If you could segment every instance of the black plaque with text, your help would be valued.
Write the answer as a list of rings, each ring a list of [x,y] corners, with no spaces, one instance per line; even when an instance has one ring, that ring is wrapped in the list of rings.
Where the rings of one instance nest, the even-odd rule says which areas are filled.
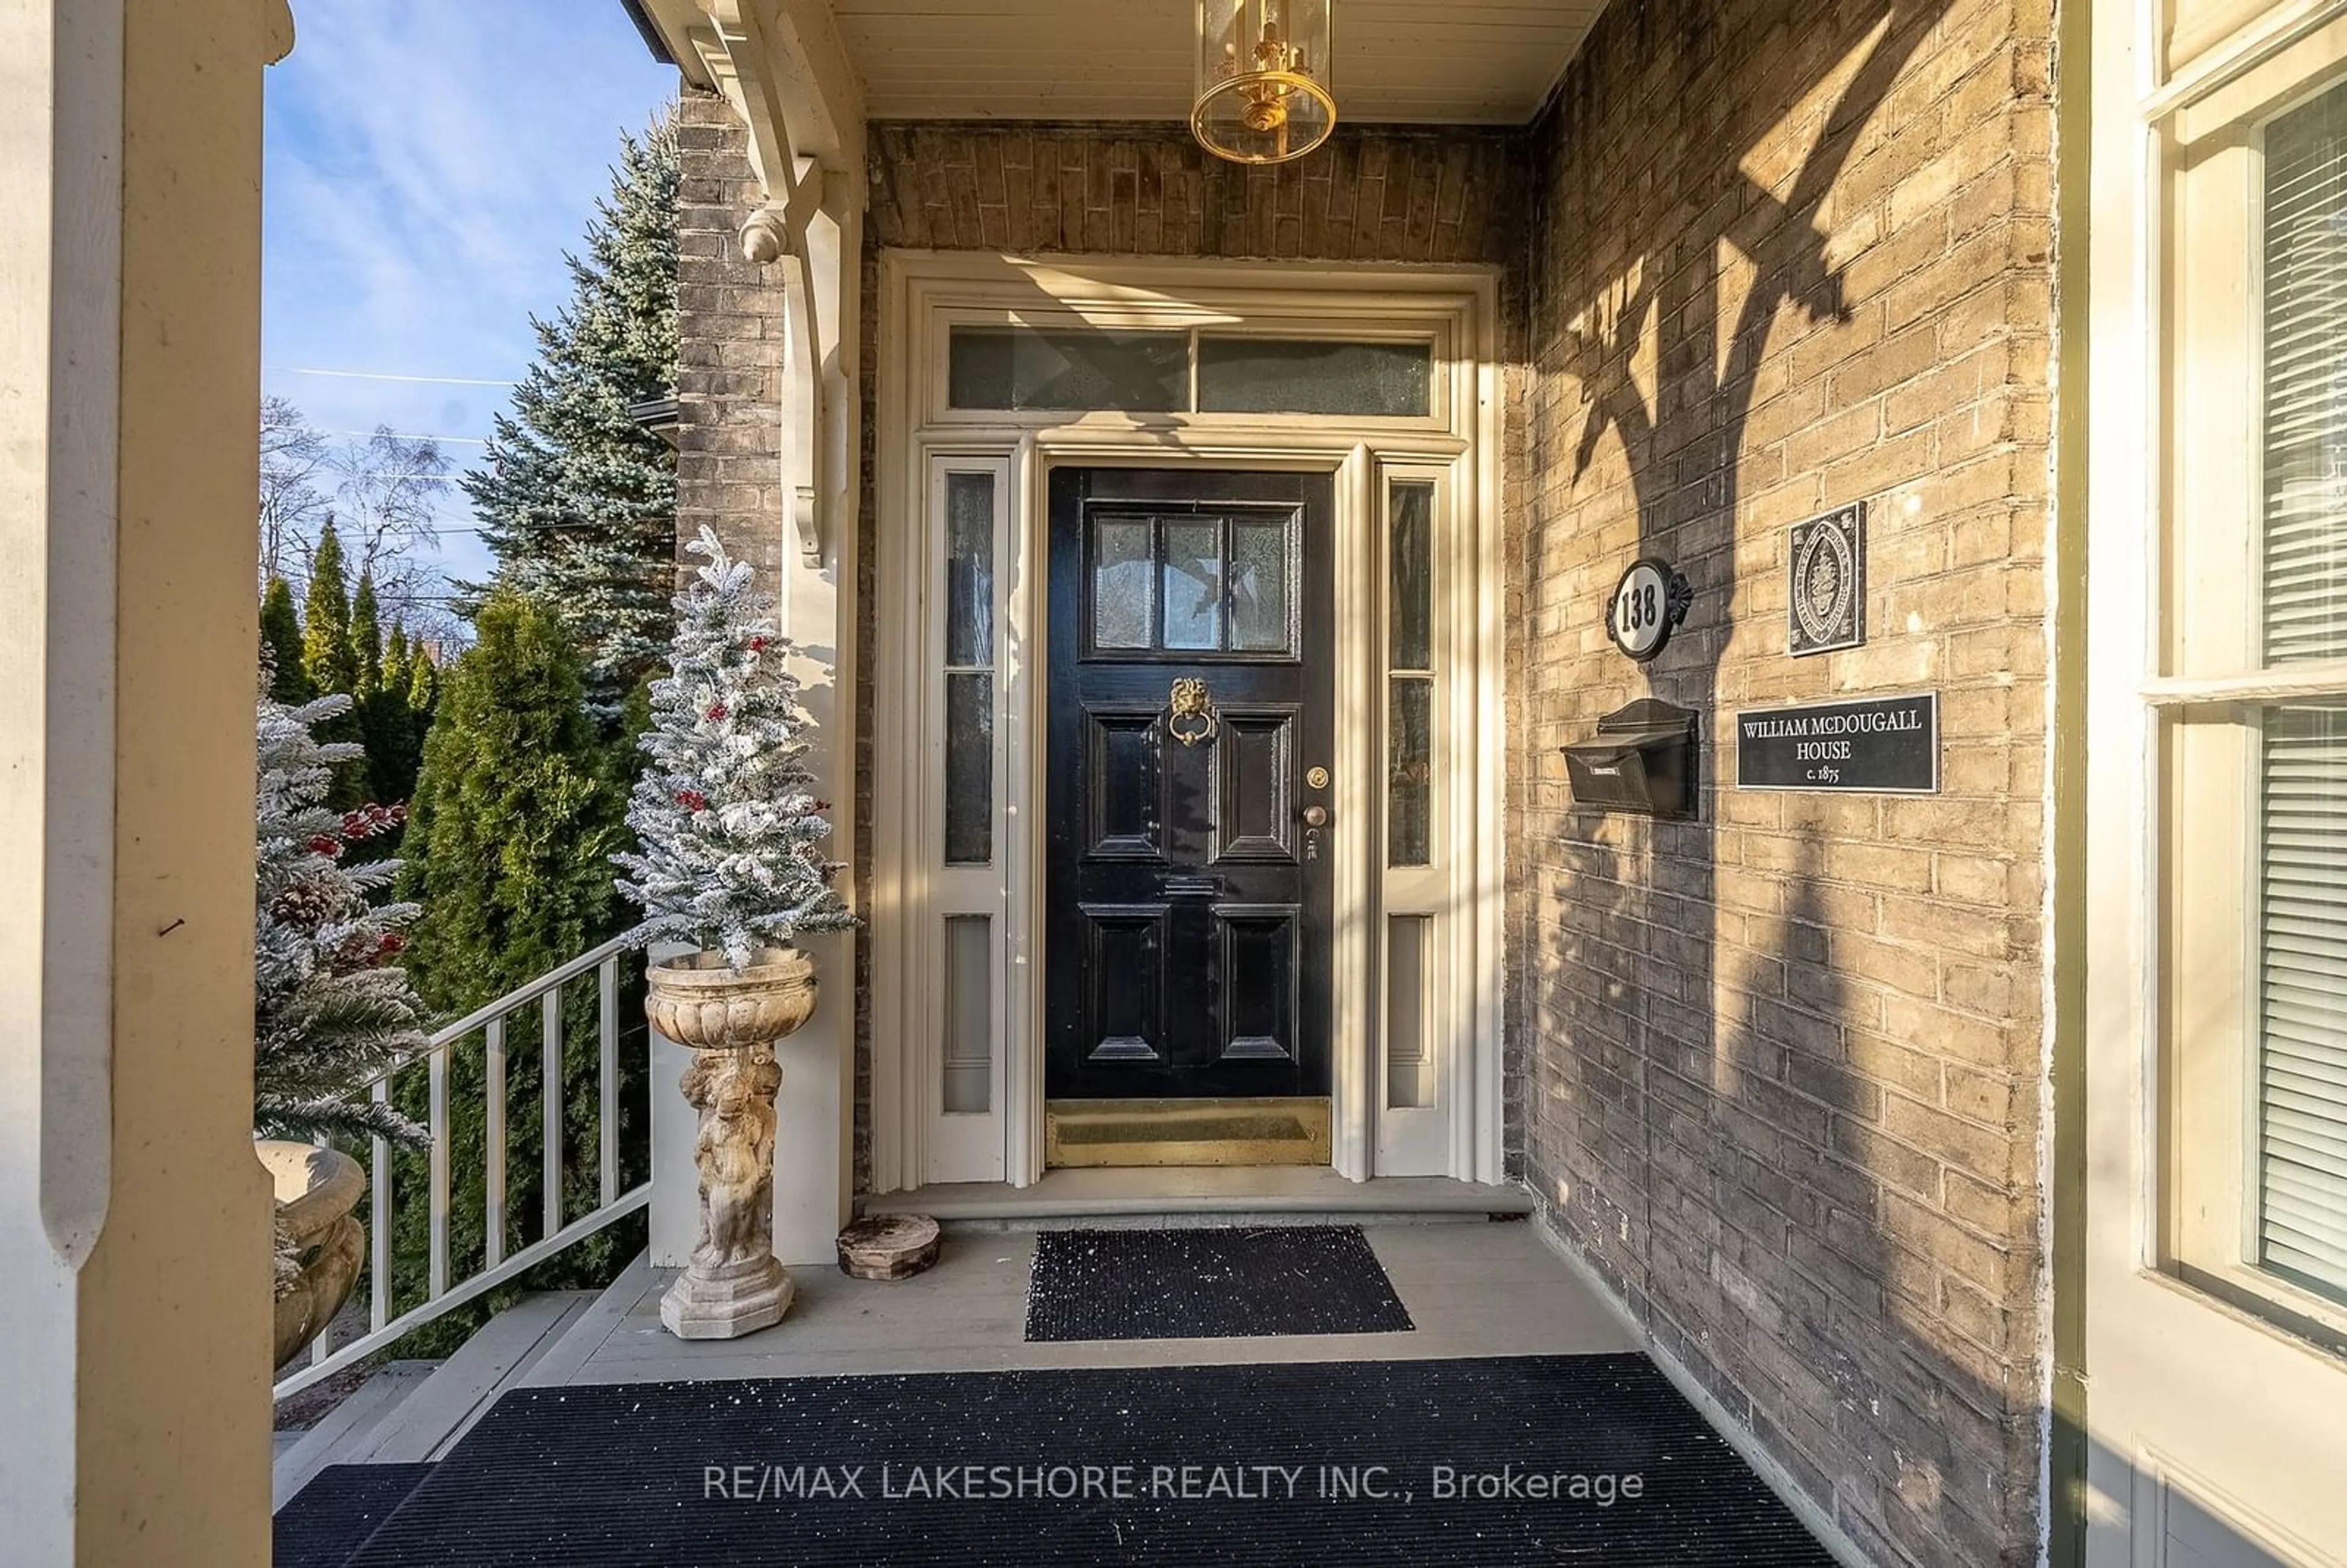
[[[1737,787],[1750,789],[1929,794],[1939,789],[1939,720],[1937,694],[1930,692],[1738,712],[1737,719]]]

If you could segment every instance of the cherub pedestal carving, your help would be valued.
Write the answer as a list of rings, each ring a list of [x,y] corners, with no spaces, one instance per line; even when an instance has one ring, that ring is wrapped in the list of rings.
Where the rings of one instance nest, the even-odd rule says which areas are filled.
[[[651,968],[647,1013],[656,1030],[696,1053],[680,1082],[685,1098],[700,1115],[694,1154],[699,1178],[699,1232],[688,1267],[661,1298],[661,1321],[683,1338],[731,1338],[778,1323],[794,1297],[794,1285],[773,1253],[773,1185],[777,1095],[784,1078],[773,1044],[797,1029],[814,1010],[815,987],[811,962],[794,951],[777,948],[738,973],[709,962],[715,955]]]

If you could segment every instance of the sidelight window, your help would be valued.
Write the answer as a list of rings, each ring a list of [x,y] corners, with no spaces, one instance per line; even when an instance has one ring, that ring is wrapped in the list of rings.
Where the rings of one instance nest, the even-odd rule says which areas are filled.
[[[1380,1028],[1383,1090],[1379,1124],[1380,1159],[1400,1168],[1432,1168],[1446,1143],[1453,1090],[1442,1074],[1453,1053],[1446,1040],[1442,946],[1456,938],[1440,811],[1444,777],[1436,759],[1457,754],[1444,744],[1446,655],[1439,613],[1436,538],[1446,491],[1432,470],[1404,466],[1389,474],[1383,487],[1381,637],[1375,642],[1382,712],[1383,853]]]
[[[1402,481],[1392,484],[1389,494],[1388,658],[1388,865],[1396,866],[1428,866],[1431,857],[1432,741],[1434,680],[1432,641],[1431,526],[1435,488],[1430,481]]]
[[[1002,916],[1005,867],[1017,855],[1004,794],[1009,786],[1004,712],[1014,697],[1019,641],[1010,631],[1014,574],[1010,569],[1012,466],[1001,456],[955,455],[930,458],[920,560],[922,734],[903,765],[919,769],[922,826],[890,871],[918,879],[925,907],[902,930],[902,960],[918,983],[897,985],[889,1024],[918,1062],[924,1159],[953,1170],[974,1151],[999,1163],[1004,1099],[1006,989],[1001,972],[1010,938]],[[902,711],[884,695],[881,714]]]
[[[989,472],[948,472],[944,476],[946,546],[944,566],[946,726],[943,801],[945,855],[948,864],[985,864],[992,860],[995,738],[996,476]]]

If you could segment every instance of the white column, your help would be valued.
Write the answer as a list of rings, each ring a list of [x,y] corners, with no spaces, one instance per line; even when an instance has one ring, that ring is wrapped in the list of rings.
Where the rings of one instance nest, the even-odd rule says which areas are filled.
[[[0,921],[0,1341],[8,1419],[0,1430],[0,1512],[12,1565],[264,1563],[269,1539],[269,1184],[251,1149],[251,794],[261,65],[291,36],[281,0],[0,0],[0,860],[8,880]]]
[[[803,233],[786,237],[790,251],[768,262],[793,298],[780,390],[777,505],[761,525],[773,527],[778,630],[802,651],[794,665],[813,724],[807,762],[818,797],[830,802],[833,858],[852,863],[856,830],[856,516],[860,502],[858,388],[860,224],[856,210],[844,203],[809,214]],[[835,1237],[853,1213],[856,931],[804,938],[816,964],[820,998],[814,1018],[774,1048],[784,1076],[777,1102],[774,1245],[784,1266],[836,1263]],[[694,1113],[672,1090],[690,1054],[655,1034],[652,1053],[654,1189],[650,1215],[650,1260],[655,1267],[684,1267],[695,1238]],[[810,559],[794,508],[800,487],[811,486],[818,549]],[[835,192],[861,190],[861,169],[852,178],[825,176],[824,189]],[[835,884],[853,903],[857,897],[851,873],[842,871]]]
[[[814,483],[821,559],[806,559],[793,523],[784,518],[780,628],[802,651],[796,669],[814,723],[814,743],[807,759],[819,796],[831,802],[833,857],[851,863],[857,827],[856,588],[859,390],[856,375],[860,232],[852,216],[843,224],[831,212],[815,212],[803,233],[814,297],[798,319],[814,321],[816,341],[792,340],[786,350],[784,429],[806,429],[805,413],[790,400],[815,395],[819,414],[804,463],[814,474],[784,474],[786,509],[798,484]],[[852,1215],[856,1032],[856,948],[860,931],[810,938],[805,944],[817,964],[822,997],[813,1019],[775,1050],[784,1073],[776,1143],[774,1249],[785,1265],[835,1261],[835,1237]],[[827,176],[825,189],[861,191],[860,169],[855,181]],[[844,895],[856,898],[851,868],[837,879]]]

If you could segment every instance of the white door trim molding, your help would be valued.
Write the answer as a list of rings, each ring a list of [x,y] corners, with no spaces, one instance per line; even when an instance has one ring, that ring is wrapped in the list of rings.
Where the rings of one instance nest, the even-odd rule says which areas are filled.
[[[1427,1173],[1497,1183],[1501,1175],[1501,681],[1496,272],[889,252],[882,260],[878,314],[874,770],[872,1189],[885,1194],[944,1180],[1030,1184],[1042,1174],[1043,854],[1047,476],[1055,466],[1237,466],[1323,472],[1335,477],[1337,706],[1330,810],[1348,833],[1336,872],[1331,1001],[1333,1166],[1348,1177]],[[1053,324],[1431,341],[1435,365],[1428,417],[975,411],[948,407],[947,346],[954,325]],[[995,476],[993,852],[986,863],[948,866],[943,859],[943,479],[948,472]],[[1386,696],[1388,495],[1395,482],[1432,484],[1437,711],[1432,866],[1389,870],[1383,865]],[[1433,1093],[1389,1110],[1380,974],[1388,915],[1431,919],[1425,974]],[[990,993],[961,998],[966,1031],[982,1013],[991,1032],[985,1110],[945,1112],[945,917],[988,918]],[[961,1036],[964,1099],[976,1070]]]

